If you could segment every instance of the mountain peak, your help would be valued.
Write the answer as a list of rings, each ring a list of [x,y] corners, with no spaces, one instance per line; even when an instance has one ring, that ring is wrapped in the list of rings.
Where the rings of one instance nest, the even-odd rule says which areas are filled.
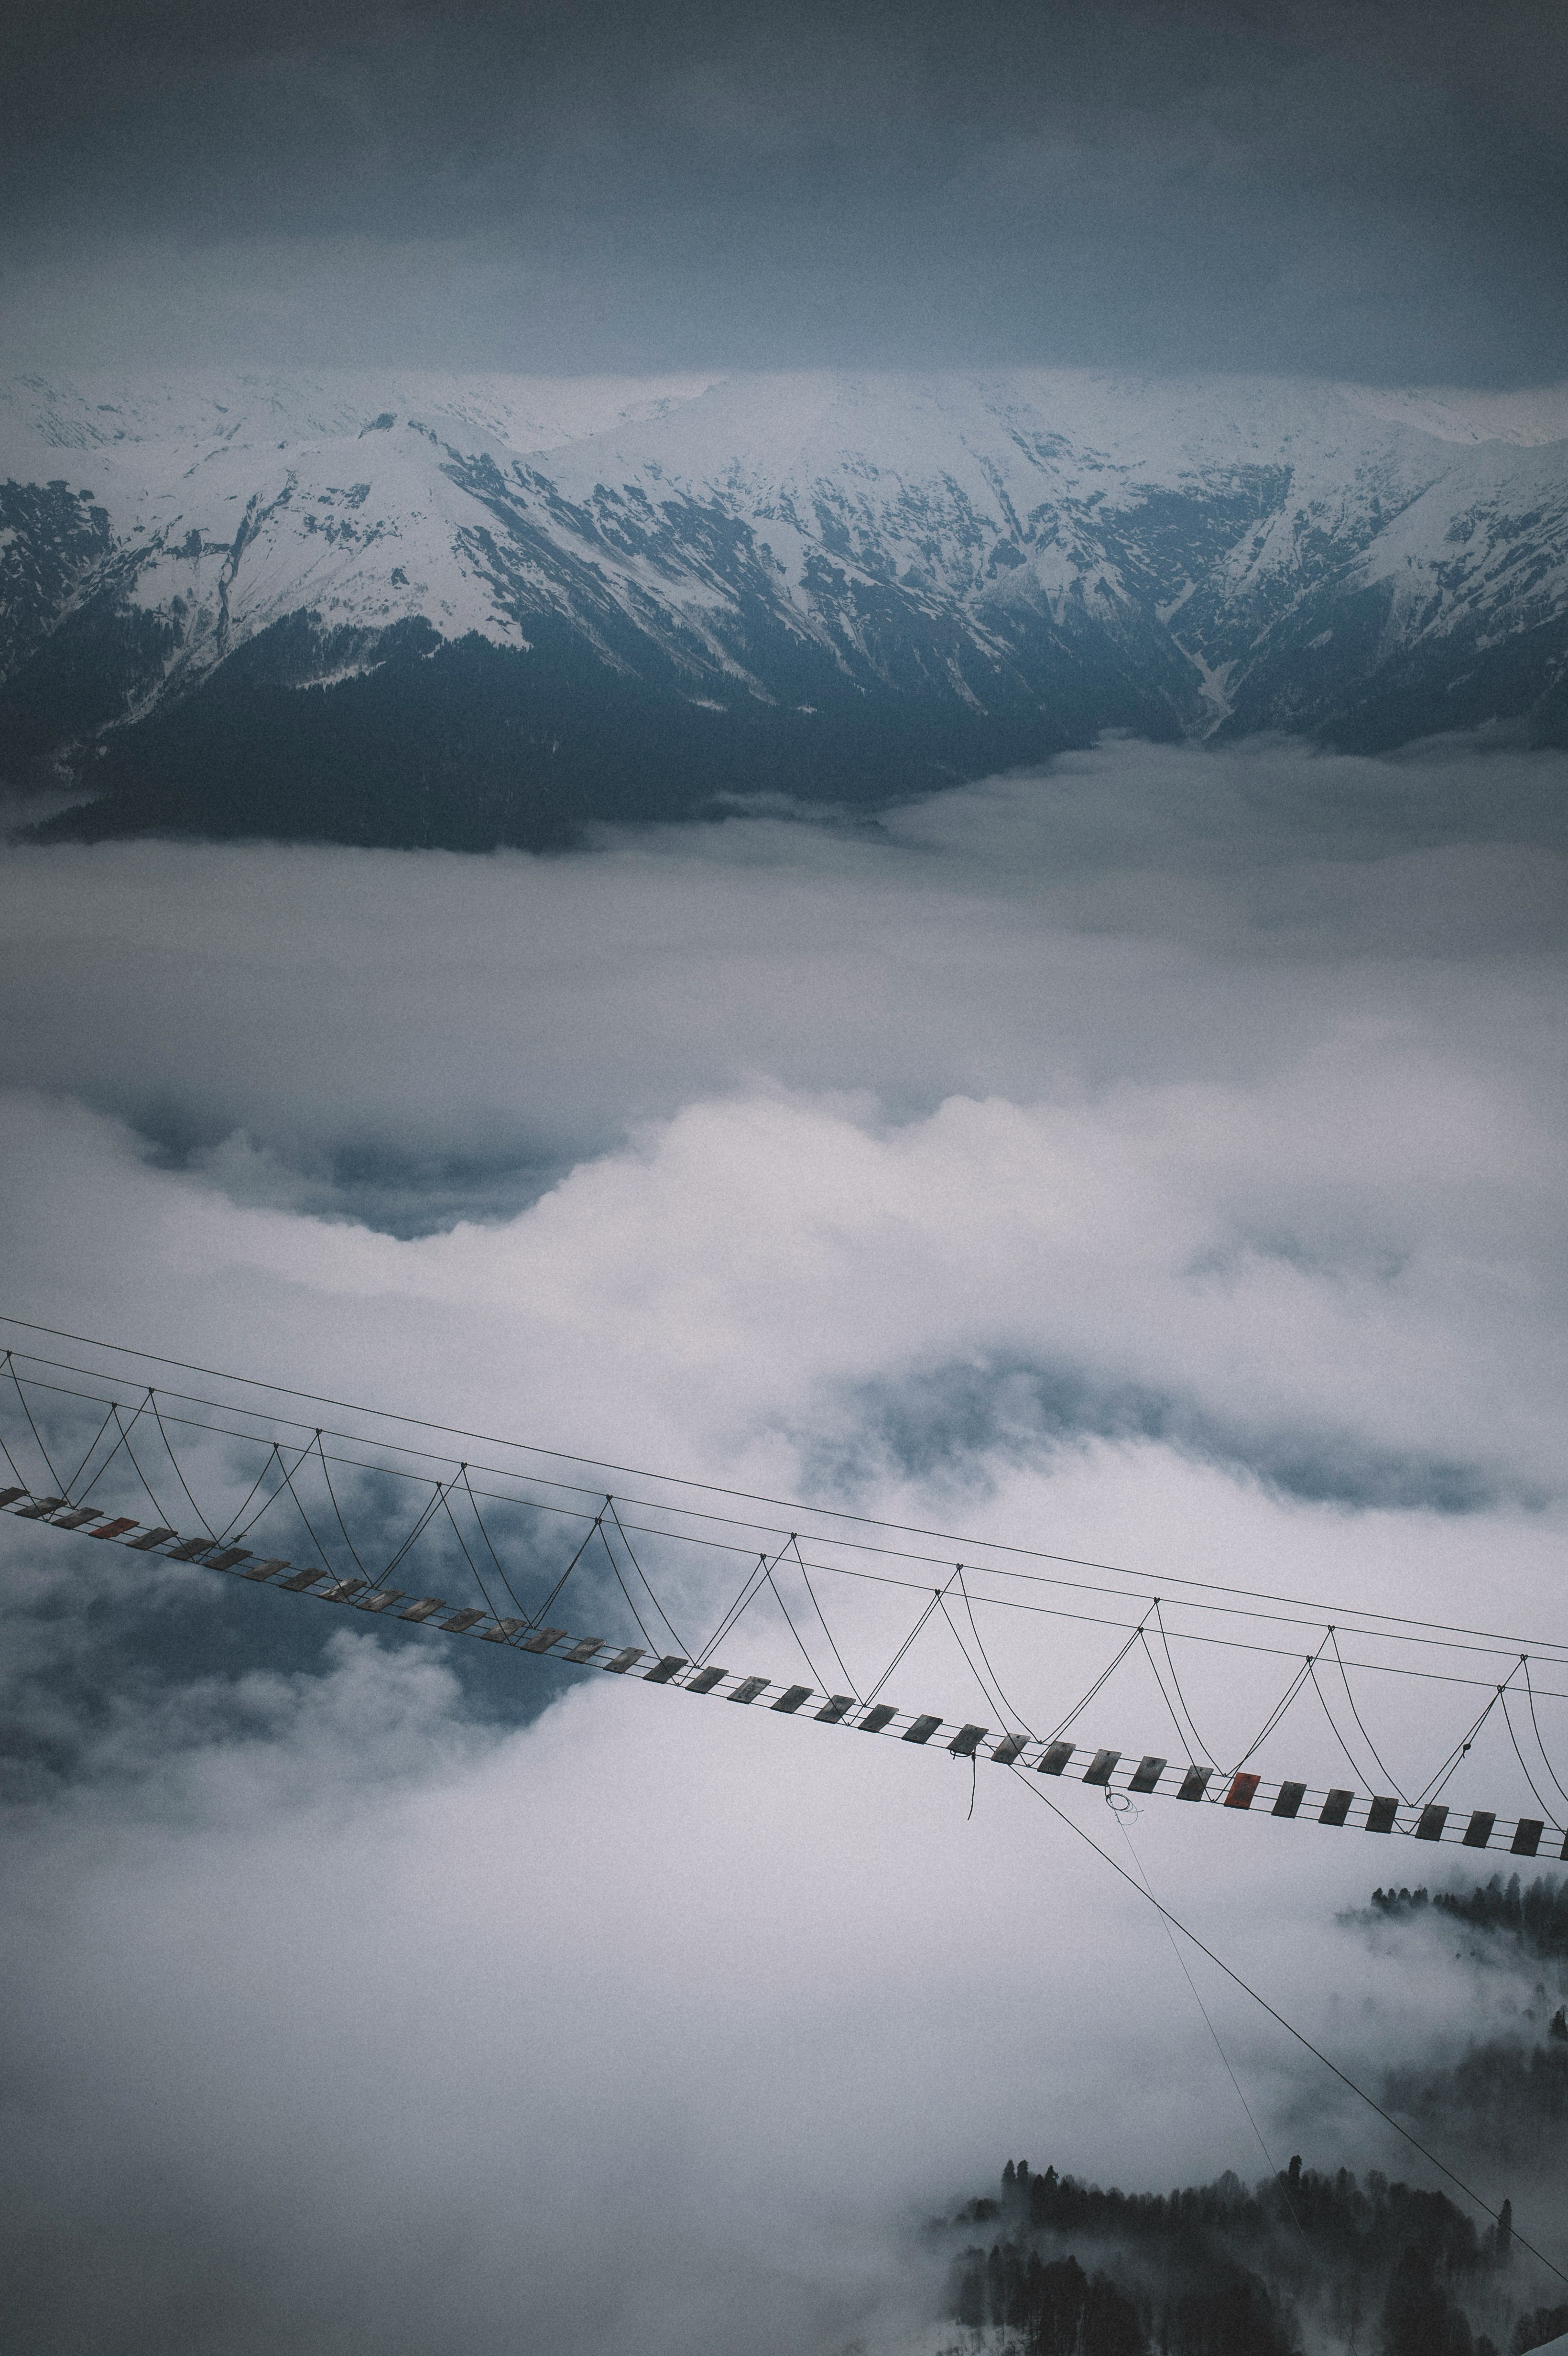
[[[1138,380],[1081,369],[892,376],[827,370],[645,380],[354,375],[196,377],[121,387],[24,379],[1,388],[0,659],[11,735],[34,764],[103,783],[106,806],[147,808],[149,760],[179,809],[229,828],[248,815],[186,775],[192,729],[216,760],[220,712],[262,697],[271,727],[318,776],[317,812],[330,831],[340,788],[319,777],[319,734],[361,734],[388,699],[431,726],[442,657],[474,640],[489,717],[473,751],[506,833],[549,839],[586,817],[699,806],[713,794],[768,790],[869,801],[1041,755],[1115,724],[1157,734],[1290,727],[1370,745],[1502,717],[1552,732],[1568,644],[1568,396],[1402,393],[1268,379]],[[361,830],[378,828],[366,744],[350,755]]]

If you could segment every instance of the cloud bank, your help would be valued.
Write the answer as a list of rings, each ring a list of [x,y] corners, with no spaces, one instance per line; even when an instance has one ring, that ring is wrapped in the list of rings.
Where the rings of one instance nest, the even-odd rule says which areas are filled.
[[[2,867],[6,1306],[18,1314],[569,1448],[1136,1565],[1452,1619],[1551,1628],[1562,1537],[1562,757],[1434,746],[1393,763],[1106,744],[1037,777],[993,781],[864,827],[764,812],[546,861],[152,844],[8,852]],[[48,2335],[249,2348],[669,2348],[905,2346],[932,2294],[912,2226],[1019,2150],[1107,2179],[1166,2181],[1264,2166],[1153,1915],[1009,1781],[930,1759],[616,1685],[470,1689],[463,1647],[303,1626],[304,1607],[169,1566],[157,1587],[81,1542],[6,1523],[14,1751],[8,1965],[22,2024],[4,2082],[20,2222],[12,2257]],[[1477,2020],[1476,1985],[1434,1953],[1348,1947],[1329,1919],[1392,1869],[1375,1843],[1152,1806],[1131,1835],[1157,1890],[1354,2068],[1461,2047]],[[1259,2018],[1205,1986],[1261,2122],[1325,2164],[1375,2150]],[[1104,1634],[1051,1622],[1012,1655],[1042,1706],[1103,1665]],[[1271,1696],[1211,1661],[1188,1696],[1216,1744],[1239,1750]],[[1377,1724],[1403,1776],[1474,1703],[1392,1697]],[[1063,1801],[1098,1840],[1122,1837],[1088,1792]],[[1129,1686],[1119,1708],[1157,1742],[1156,1696]],[[869,1652],[897,1641],[868,1605],[848,1631]]]

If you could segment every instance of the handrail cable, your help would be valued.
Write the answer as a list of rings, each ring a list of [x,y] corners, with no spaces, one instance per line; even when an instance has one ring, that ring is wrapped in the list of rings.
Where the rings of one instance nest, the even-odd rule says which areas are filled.
[[[975,1610],[976,1601],[993,1601],[1002,1607],[1037,1610],[1042,1607],[1025,1605],[1011,1598],[974,1597],[964,1577],[964,1566],[960,1562],[941,1588],[932,1590],[933,1600],[918,1615],[914,1623],[865,1700],[865,1707],[875,1699],[916,1641],[936,1608],[940,1607],[950,1635],[972,1673],[977,1676],[983,1692],[1000,1708],[1004,1720],[1017,1719],[1020,1715],[1003,1692],[980,1633]],[[1082,1700],[1058,1728],[1058,1734],[1063,1731],[1091,1701],[1121,1665],[1134,1642],[1140,1644],[1179,1737],[1189,1744],[1191,1756],[1209,1759],[1213,1763],[1213,1753],[1201,1740],[1187,1703],[1171,1651],[1170,1636],[1189,1634],[1184,1631],[1169,1632],[1164,1620],[1160,1599],[1157,1594],[1127,1642],[1100,1674]],[[1350,1752],[1335,1714],[1322,1687],[1317,1671],[1326,1645],[1332,1645],[1347,1703],[1360,1737],[1367,1742],[1368,1748],[1386,1783],[1392,1779],[1362,1718],[1349,1683],[1348,1667],[1334,1624],[1330,1622],[1315,1655],[1307,1656],[1293,1675],[1284,1691],[1264,1716],[1262,1725],[1230,1772],[1239,1772],[1241,1765],[1257,1751],[1275,1730],[1292,1707],[1308,1679],[1312,1682],[1332,1732],[1358,1781],[1363,1780],[1360,1763]],[[250,1517],[252,1522],[261,1517],[281,1496],[283,1487],[287,1487],[304,1523],[318,1550],[324,1553],[293,1477],[302,1468],[305,1453],[314,1453],[319,1462],[333,1514],[351,1558],[361,1573],[366,1575],[366,1565],[356,1547],[332,1478],[327,1452],[324,1444],[325,1427],[315,1427],[313,1431],[312,1447],[307,1451],[302,1451],[292,1471],[284,1462],[281,1443],[275,1434],[266,1443],[266,1456],[260,1471],[251,1484],[237,1512],[229,1516],[225,1528],[231,1531],[245,1515],[258,1494],[264,1486],[272,1464],[276,1462],[281,1475],[280,1483]],[[645,1641],[651,1644],[654,1641],[651,1631],[637,1604],[629,1587],[615,1548],[611,1543],[605,1523],[606,1515],[613,1521],[616,1532],[630,1565],[657,1614],[678,1647],[682,1640],[643,1566],[632,1541],[628,1526],[620,1515],[613,1493],[606,1493],[603,1505],[593,1524],[605,1548],[606,1558],[624,1599]],[[759,1555],[754,1569],[749,1572],[729,1610],[722,1617],[706,1650],[711,1651],[726,1632],[739,1621],[766,1585],[772,1593],[792,1639],[814,1678],[818,1675],[815,1661],[791,1612],[776,1575],[786,1547],[781,1547],[771,1564],[765,1552]],[[1555,1822],[1552,1810],[1545,1803],[1522,1752],[1508,1706],[1506,1687],[1517,1671],[1510,1670],[1509,1679],[1498,1688],[1461,1740],[1445,1758],[1423,1788],[1422,1802],[1435,1787],[1440,1788],[1467,1752],[1497,1700],[1502,1700],[1504,1718],[1516,1757],[1533,1797],[1550,1820]],[[444,1512],[451,1532],[482,1598],[486,1611],[496,1618],[496,1609],[489,1590],[454,1515],[450,1492],[456,1484],[454,1480],[444,1483],[438,1481],[430,1505],[417,1515],[408,1537],[397,1550],[393,1561],[399,1560],[428,1523],[432,1509]],[[154,1387],[148,1385],[132,1418],[132,1424],[143,1413],[150,1411],[155,1420],[170,1463],[187,1498],[210,1535],[211,1526],[197,1503],[176,1451]],[[484,1541],[511,1601],[517,1605],[517,1600],[479,1510],[468,1463],[465,1460],[457,1469]],[[1518,1666],[1525,1671],[1533,1733],[1548,1776],[1556,1786],[1560,1796],[1568,1799],[1568,1792],[1558,1776],[1544,1745],[1535,1708],[1536,1693],[1528,1673],[1528,1655],[1520,1655]],[[72,1485],[78,1483],[95,1456],[112,1420],[119,1427],[122,1409],[120,1400],[111,1395],[108,1409],[80,1462],[72,1477]],[[800,1547],[797,1534],[790,1533],[786,1549],[792,1549],[800,1567],[815,1610],[831,1645],[836,1658],[842,1662],[831,1628],[822,1612],[820,1602],[811,1586],[805,1556]],[[212,1424],[171,1414],[168,1420],[177,1426],[188,1424],[191,1428],[241,1440],[249,1446],[261,1446],[263,1435],[253,1432],[235,1432],[227,1424]],[[959,1587],[976,1651],[984,1665],[983,1671],[978,1669],[946,1600],[955,1583]],[[54,1469],[31,1411],[15,1361],[15,1352],[7,1350],[5,1362],[18,1397],[49,1469]],[[133,1448],[129,1446],[129,1429],[122,1429],[109,1455],[99,1467],[91,1485],[96,1486],[122,1445],[125,1445],[144,1488],[157,1511],[157,1502],[147,1483]],[[877,1574],[834,1562],[818,1565],[824,1572],[880,1580],[881,1584],[914,1586],[915,1582],[882,1578]],[[415,1477],[401,1466],[377,1466],[356,1456],[334,1460],[342,1462],[365,1474],[391,1473],[403,1478]],[[1152,1618],[1177,1700],[1173,1705],[1150,1642],[1149,1622]],[[514,1498],[510,1503],[526,1510],[560,1513],[563,1508],[536,1499]],[[705,1542],[694,1538],[691,1533],[677,1529],[650,1532],[668,1542]],[[1353,1665],[1384,1673],[1407,1674],[1401,1664],[1363,1664],[1357,1662]],[[1403,1804],[1413,1804],[1398,1783],[1394,1782],[1393,1788]],[[220,1416],[229,1413],[219,1402],[202,1401]],[[389,1574],[389,1569],[383,1569],[371,1583],[379,1587]],[[1381,1641],[1392,1641],[1373,1629],[1361,1632]],[[46,1382],[37,1387],[45,1389],[64,1391],[64,1387]],[[1200,1602],[1183,1608],[1206,1612],[1211,1606]],[[120,1378],[101,1376],[93,1379],[115,1384]],[[1273,1649],[1260,1646],[1236,1647],[1262,1653]],[[1541,1696],[1541,1699],[1563,1697],[1547,1689]],[[240,1410],[252,1421],[261,1420],[249,1410]],[[528,1616],[518,1604],[519,1618],[526,1621]],[[1090,1619],[1091,1615],[1064,1614],[1061,1616]],[[1192,1641],[1214,1641],[1200,1635],[1193,1637]],[[645,1526],[633,1524],[640,1535]],[[101,1403],[102,1394],[99,1391],[94,1403]],[[399,1447],[399,1453],[411,1452]],[[572,1567],[581,1558],[581,1548]],[[1408,1641],[1395,1637],[1392,1642]],[[184,1400],[187,1395],[176,1394]],[[294,1419],[282,1419],[292,1423]],[[1122,1590],[1110,1590],[1115,1595]]]
[[[433,1419],[377,1408],[105,1341],[0,1312],[0,1322],[125,1356],[131,1356],[315,1404],[323,1404],[368,1418],[548,1457],[552,1460],[615,1472],[696,1492],[816,1515],[823,1518],[969,1547],[977,1544],[996,1551],[1136,1580],[1143,1576],[1127,1566],[997,1540],[978,1540],[920,1525],[910,1525],[828,1506],[812,1506],[769,1494],[619,1463],[530,1442],[446,1425]],[[1450,1633],[1488,1636],[1506,1642],[1500,1632],[1421,1620],[1412,1615],[1370,1612],[1358,1606],[1316,1605],[1314,1601],[1211,1580],[1191,1580],[1166,1573],[1162,1584],[1335,1612],[1340,1620],[1361,1618],[1417,1629],[1439,1629]],[[1539,1650],[1568,1652],[1568,1645],[1556,1639],[1531,1640]],[[115,1379],[100,1369],[72,1368],[69,1370],[94,1375],[98,1380]],[[56,1365],[62,1362],[41,1359],[37,1362]]]
[[[1125,1628],[1129,1623],[1091,1613],[1073,1612],[1063,1606],[1025,1601],[1010,1596],[975,1596],[975,1602],[989,1608],[1069,1620],[1084,1624]],[[1463,1676],[1453,1671],[1425,1671],[1392,1662],[1373,1662],[1351,1658],[1345,1664],[1368,1674],[1397,1676],[1480,1688],[1490,1687],[1493,1680]],[[1165,1627],[1167,1643],[1181,1642],[1284,1659],[1299,1657],[1292,1651],[1254,1642]],[[1461,1644],[1451,1638],[1422,1637],[1403,1633],[1390,1633],[1371,1625],[1356,1632],[1371,1641],[1409,1645],[1415,1644],[1486,1658],[1496,1649],[1488,1643]],[[1183,1610],[1232,1618],[1239,1617],[1266,1624],[1312,1626],[1323,1623],[1302,1621],[1294,1616],[1201,1601],[1187,1602],[1175,1598]],[[819,1573],[906,1588],[915,1592],[927,1592],[923,1581],[844,1564],[818,1561],[814,1566]],[[634,1523],[624,1526],[641,1535],[675,1539],[680,1544],[731,1554],[741,1550],[734,1541],[707,1537],[690,1532]],[[598,1520],[577,1508],[482,1489],[476,1493],[493,1502],[571,1519]],[[332,1461],[357,1470],[422,1483],[432,1477],[400,1466],[379,1464],[334,1454]],[[161,1418],[165,1425],[172,1423],[261,1446],[264,1436],[170,1415]],[[1091,1583],[1044,1579],[1039,1583],[1099,1595],[1112,1601],[1139,1601],[1138,1596],[1125,1590],[1101,1587]],[[858,1551],[877,1553],[890,1558],[921,1562],[933,1558],[911,1555],[906,1550],[872,1548],[857,1542],[833,1539],[827,1543],[849,1546]],[[971,1563],[968,1568],[996,1579],[1035,1578],[1034,1574],[1018,1572],[998,1565]],[[76,1391],[34,1378],[31,1387],[68,1397],[98,1399],[101,1394]],[[1568,1700],[1568,1695],[1552,1688],[1536,1688],[1538,1699]],[[311,1529],[312,1542],[322,1551],[320,1537]],[[1568,1668],[1568,1660],[1553,1660],[1552,1665]],[[315,1454],[314,1439],[304,1453]],[[722,1517],[702,1515],[694,1518],[715,1520]],[[326,1435],[355,1439],[353,1434],[335,1435],[324,1430]],[[430,1451],[404,1451],[416,1455],[430,1455]],[[1445,1624],[1410,1622],[1412,1626]],[[432,1462],[453,1462],[432,1456]],[[1477,1632],[1488,1637],[1496,1632]]]
[[[1452,1623],[1424,1622],[1406,1618],[1364,1612],[1360,1615],[1366,1622],[1387,1621],[1388,1627],[1359,1626],[1355,1633],[1371,1641],[1485,1655],[1506,1645],[1509,1658],[1517,1658],[1518,1640],[1493,1631],[1470,1631],[1480,1642],[1462,1643],[1456,1640],[1467,1632],[1455,1628],[1449,1635],[1419,1635],[1407,1631],[1422,1627],[1440,1629]],[[1071,1580],[984,1562],[969,1566],[992,1579],[1022,1580],[1033,1584],[1104,1596],[1110,1600],[1141,1601],[1137,1591],[1104,1586],[1097,1582]],[[1228,1618],[1240,1617],[1262,1623],[1314,1627],[1323,1624],[1320,1620],[1304,1621],[1292,1612],[1269,1612],[1252,1605],[1228,1605],[1200,1600],[1189,1601],[1168,1598],[1184,1610]],[[672,1529],[666,1526],[632,1524],[640,1535],[676,1539],[678,1543],[724,1551],[752,1551],[731,1541],[702,1537],[688,1530]],[[531,1497],[482,1490],[478,1494],[495,1502],[571,1518],[590,1519],[586,1513]],[[914,1564],[934,1563],[938,1558],[901,1548],[877,1547],[860,1540],[829,1537],[825,1542],[855,1551]],[[258,1445],[263,1444],[264,1435],[170,1414],[159,1419]],[[431,1477],[404,1467],[334,1455],[332,1462],[389,1477],[422,1483]],[[820,1570],[910,1587],[914,1591],[926,1592],[923,1580],[898,1580],[891,1574],[857,1570],[849,1565],[817,1563]],[[995,1608],[1049,1612],[1052,1616],[1090,1619],[1094,1615],[1074,1614],[1051,1606],[1023,1603],[1006,1596],[976,1597],[976,1601]],[[324,1427],[323,1433],[362,1446],[385,1446],[436,1462],[453,1462],[452,1459],[395,1442],[378,1443],[353,1433],[341,1433]],[[729,1517],[664,1505],[656,1500],[643,1500],[652,1510],[679,1515],[684,1518],[741,1527],[760,1526],[735,1523]],[[293,1423],[297,1420],[285,1417],[261,1418],[257,1411],[166,1391],[164,1398],[185,1398],[192,1403],[213,1407],[217,1412],[251,1416],[256,1420]],[[32,1388],[99,1402],[101,1393],[81,1392],[33,1376]],[[512,1473],[505,1468],[483,1468],[506,1478],[532,1481],[547,1488],[563,1488],[575,1494],[593,1494],[534,1475]],[[1375,1673],[1422,1675],[1419,1671],[1392,1669],[1390,1665],[1351,1660],[1347,1665]],[[1168,1639],[1224,1644],[1227,1639],[1199,1636],[1189,1631],[1166,1631]],[[1555,1666],[1568,1667],[1568,1657],[1557,1658],[1553,1650],[1557,1640],[1539,1640]],[[1268,1601],[1263,1591],[1210,1587],[1207,1592],[1255,1593]],[[1277,1648],[1243,1644],[1232,1648],[1264,1652]],[[305,1452],[315,1452],[314,1428],[298,1425],[298,1429],[313,1430],[313,1438]],[[1450,1678],[1452,1682],[1481,1684],[1487,1680]],[[1541,1697],[1562,1697],[1547,1689]],[[1295,1658],[1294,1653],[1278,1653],[1277,1657]],[[1200,1583],[1178,1581],[1193,1587]]]

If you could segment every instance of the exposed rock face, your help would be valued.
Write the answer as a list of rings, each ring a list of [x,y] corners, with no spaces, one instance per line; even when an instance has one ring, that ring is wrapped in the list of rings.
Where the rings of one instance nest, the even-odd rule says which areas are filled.
[[[98,834],[158,827],[461,845],[565,841],[585,819],[690,815],[725,795],[769,792],[870,804],[1044,755],[1115,725],[1157,736],[1293,729],[1368,750],[1499,718],[1568,742],[1568,404],[1535,403],[1520,428],[1424,398],[1278,381],[1132,382],[1063,371],[968,379],[797,376],[645,385],[449,379],[195,381],[133,390],[16,382],[0,397],[0,713],[8,779],[70,778],[99,792],[59,823]]]

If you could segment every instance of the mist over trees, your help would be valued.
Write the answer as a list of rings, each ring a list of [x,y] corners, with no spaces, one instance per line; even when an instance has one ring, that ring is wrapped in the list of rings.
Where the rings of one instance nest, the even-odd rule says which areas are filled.
[[[1393,1922],[1412,1920],[1428,1907],[1487,1937],[1500,1947],[1510,1941],[1523,1954],[1568,1963],[1568,1881],[1560,1882],[1548,1876],[1538,1877],[1525,1889],[1515,1872],[1505,1884],[1500,1874],[1466,1892],[1430,1892],[1426,1888],[1374,1890],[1371,1902],[1374,1912]]]
[[[932,2230],[953,2243],[948,2285],[952,2319],[985,2343],[1026,2356],[1311,2356],[1339,2347],[1368,2356],[1522,2356],[1568,2332],[1568,2304],[1550,2300],[1551,2281],[1516,2242],[1511,2201],[1503,2201],[1496,2224],[1479,2221],[1447,2193],[1342,2167],[1314,2169],[1299,2158],[1249,2190],[1234,2173],[1167,2193],[1125,2193],[1009,2158],[996,2192],[973,2199]],[[1519,2034],[1478,2040],[1455,2062],[1389,2072],[1379,2092],[1387,2107],[1428,2139],[1550,2180],[1559,2173],[1568,2107],[1568,2010],[1537,1977],[1520,2011]],[[1457,1893],[1379,1889],[1369,1910],[1347,1923],[1463,1932],[1479,1958],[1514,1971],[1541,1964],[1568,1975],[1568,1885],[1543,1876],[1522,1887],[1517,1875]]]
[[[1510,2290],[1511,2232],[1478,2226],[1444,2194],[1369,2175],[1310,2170],[1296,2156],[1286,2169],[1249,2190],[1230,2171],[1212,2183],[1158,2194],[1127,2194],[1008,2161],[998,2197],[973,2201],[953,2224],[990,2229],[991,2240],[968,2244],[953,2264],[953,2309],[961,2324],[999,2329],[1030,2356],[1291,2356],[1324,2341],[1392,2356],[1496,2356],[1541,2344],[1520,2332]]]

